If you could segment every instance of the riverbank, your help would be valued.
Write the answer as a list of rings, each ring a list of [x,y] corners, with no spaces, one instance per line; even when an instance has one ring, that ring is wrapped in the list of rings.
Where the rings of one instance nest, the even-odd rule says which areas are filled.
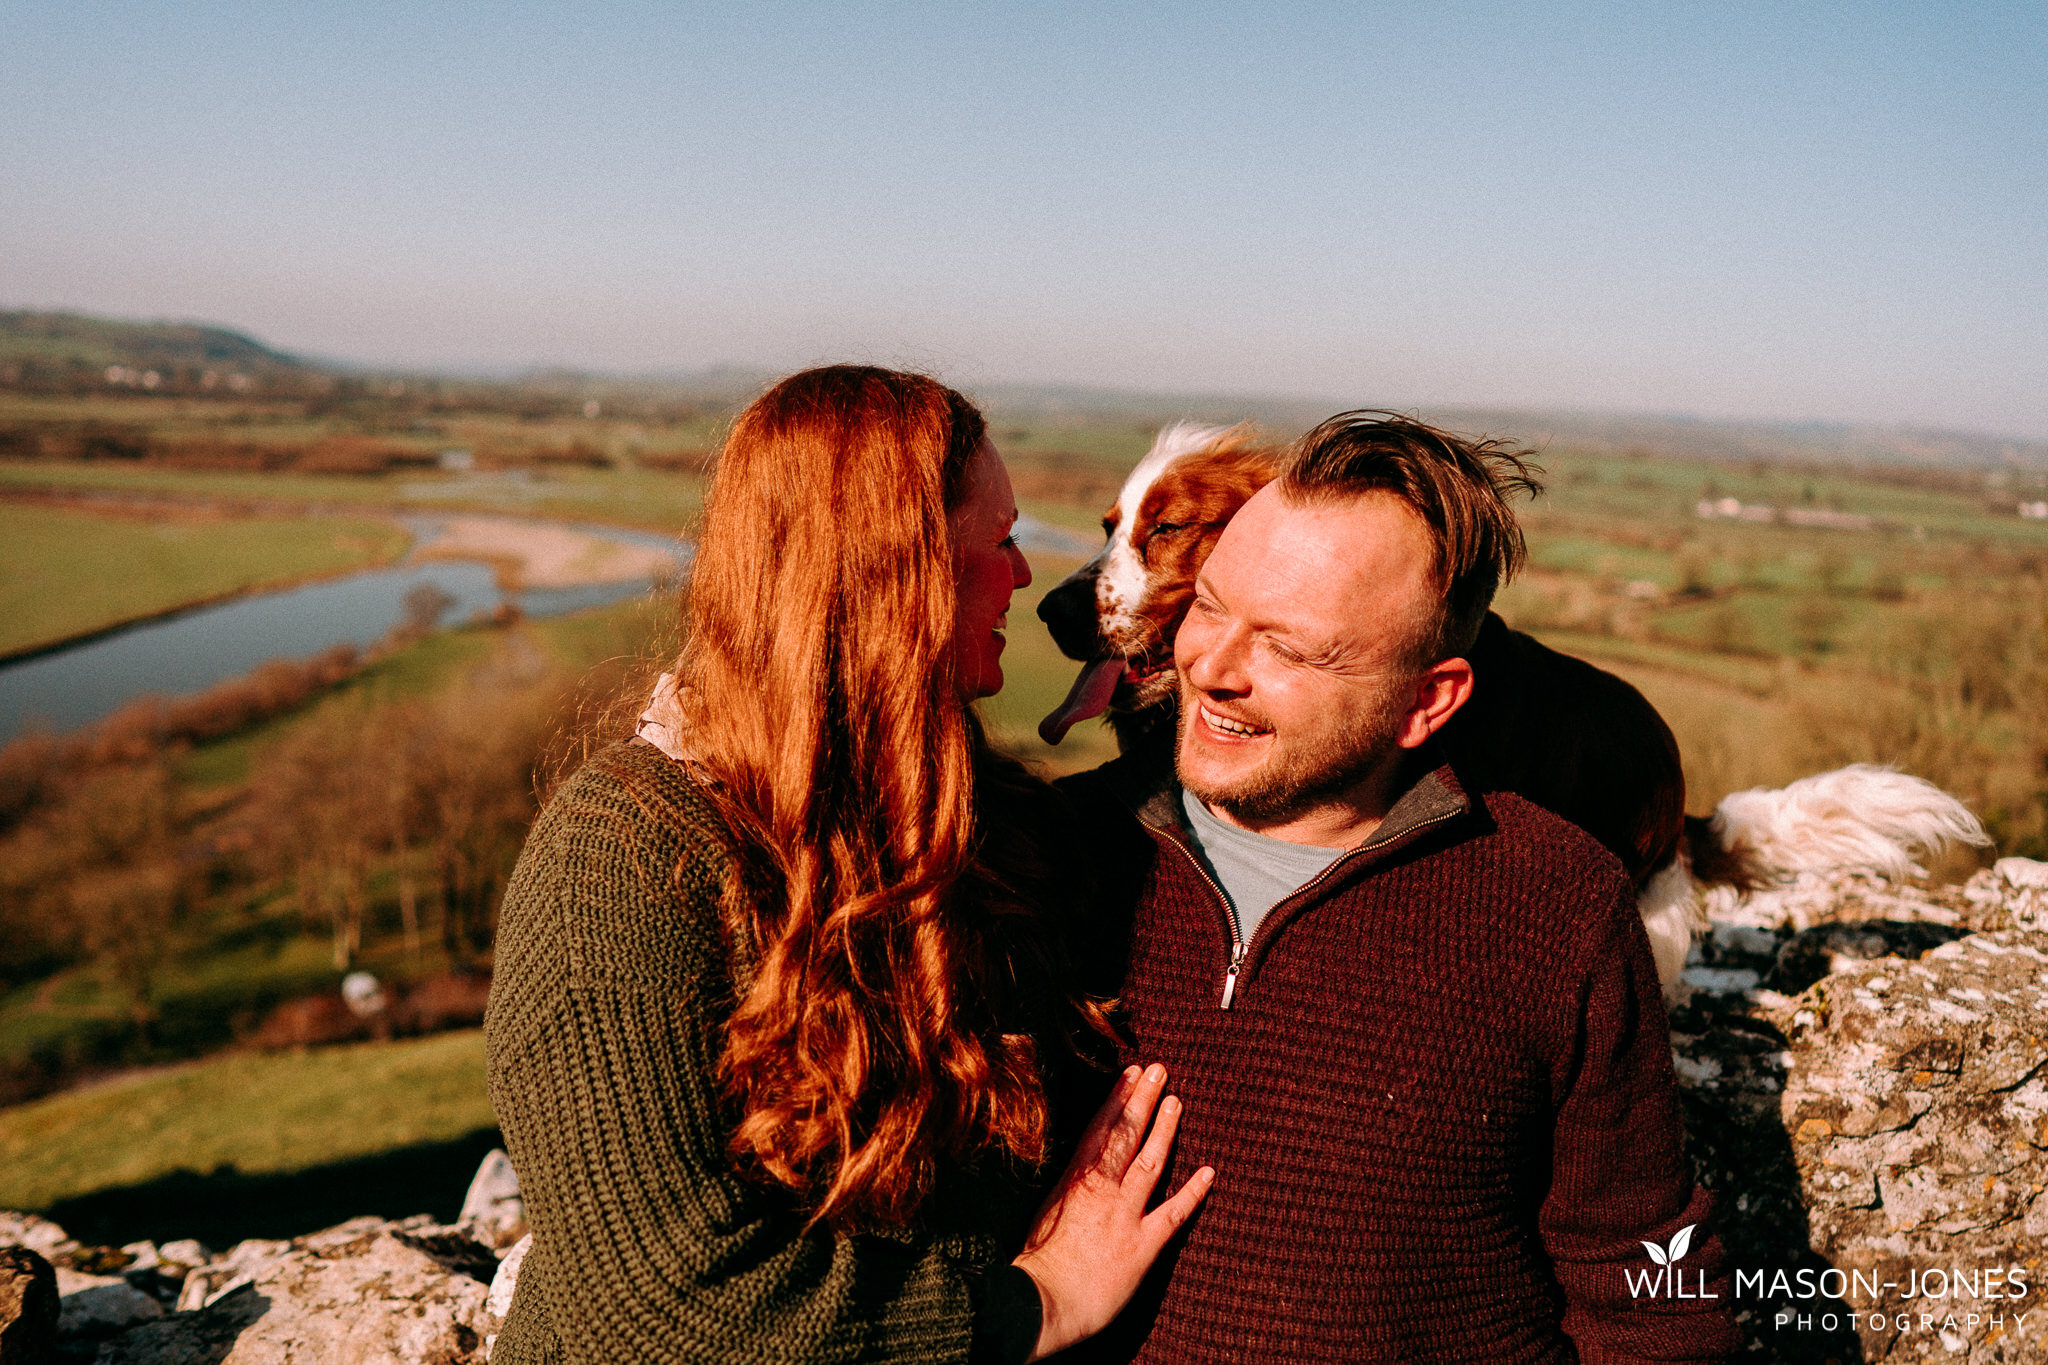
[[[59,651],[145,623],[248,595],[282,590],[396,563],[412,548],[413,535],[403,524],[385,517],[288,513],[263,516],[229,516],[203,509],[163,509],[146,516],[0,497],[0,666]]]
[[[74,628],[23,642],[0,660],[0,742],[38,726],[62,732],[104,717],[141,694],[187,695],[256,668],[269,658],[305,656],[344,644],[364,648],[398,625],[421,629],[508,612],[544,617],[619,600],[671,577],[687,563],[687,546],[675,537],[591,523],[571,524],[527,518],[407,514],[377,521],[307,516],[271,519],[130,504],[111,514],[52,506],[30,509],[0,501],[0,522],[11,518],[24,533],[0,555],[0,601],[32,598],[31,588],[82,578],[104,590],[35,600],[45,632],[62,622]],[[337,538],[376,550],[376,560],[321,564],[324,543]],[[101,600],[120,585],[149,605],[117,616]],[[201,571],[228,576],[240,566],[244,580],[207,593],[190,591]],[[232,552],[251,545],[282,547],[280,557],[255,563]],[[294,576],[255,570],[291,562],[291,553],[317,567]],[[183,555],[166,558],[145,553],[167,541]]]
[[[630,734],[634,697],[679,645],[674,596],[637,595],[605,609],[426,633],[375,659],[306,705],[216,739],[196,737],[126,767],[58,776],[44,796],[25,792],[27,826],[0,840],[0,886],[35,886],[37,909],[0,953],[0,1044],[0,1072],[18,1070],[22,1094],[44,1092],[96,1070],[207,1052],[257,1034],[279,1004],[336,989],[335,936],[361,932],[351,960],[398,989],[458,966],[466,932],[487,940],[490,911],[525,828],[510,816],[484,830],[436,832],[449,817],[521,809],[536,785],[562,775],[580,746]],[[1107,728],[1082,726],[1056,751],[1036,741],[1037,720],[1064,696],[1075,670],[1040,629],[1017,629],[1004,658],[1008,686],[980,706],[991,733],[1052,773],[1093,766],[1115,754]],[[124,843],[120,875],[103,867],[83,812],[112,805],[163,826],[164,860]],[[77,898],[130,890],[139,898],[88,905],[93,914],[182,905],[162,926],[80,942]],[[1035,555],[1037,578],[1012,607],[1013,622],[1029,622],[1040,598],[1076,561]],[[178,902],[141,900],[158,864],[190,878],[164,887]],[[433,565],[472,576],[492,594],[489,572],[477,565]],[[475,782],[461,801],[423,783]],[[415,917],[417,950],[408,946],[408,915]]]
[[[578,587],[656,579],[676,566],[675,550],[605,536],[557,522],[463,515],[442,521],[438,534],[420,544],[413,556],[414,561],[464,560],[488,563],[496,570],[499,589],[507,592]]]
[[[260,593],[283,591],[408,558],[413,562],[460,560],[491,565],[506,593],[657,579],[672,568],[679,539],[673,531],[613,520],[565,519],[417,505],[401,500],[346,502],[262,499],[197,492],[0,485],[0,587],[0,666],[56,652],[134,627]],[[30,625],[38,611],[91,612],[108,584],[158,598],[146,606],[64,629]],[[320,537],[330,527],[341,552],[360,552],[336,561]],[[8,629],[42,631],[33,638],[9,640]],[[43,600],[28,603],[27,584],[44,591]]]

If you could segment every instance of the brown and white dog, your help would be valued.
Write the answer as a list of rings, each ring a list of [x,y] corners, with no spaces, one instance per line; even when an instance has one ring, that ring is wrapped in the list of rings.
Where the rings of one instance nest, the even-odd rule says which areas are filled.
[[[1671,991],[1704,918],[1699,892],[1703,884],[1763,885],[1802,873],[1862,870],[1893,877],[1917,871],[1916,858],[1952,842],[1988,843],[1974,815],[1931,783],[1862,763],[1799,781],[1781,790],[1734,793],[1707,819],[1686,816],[1683,772],[1676,740],[1662,718],[1634,686],[1579,659],[1553,651],[1490,614],[1470,655],[1475,691],[1437,736],[1469,792],[1512,791],[1579,825],[1615,853],[1634,881],[1661,979]],[[1063,652],[1084,665],[1068,697],[1040,726],[1041,738],[1056,746],[1074,723],[1107,713],[1124,755],[1170,765],[1178,705],[1172,642],[1193,597],[1195,576],[1233,514],[1280,471],[1281,451],[1260,443],[1249,428],[1181,424],[1164,428],[1103,519],[1108,542],[1096,556],[1047,594],[1038,610]]]

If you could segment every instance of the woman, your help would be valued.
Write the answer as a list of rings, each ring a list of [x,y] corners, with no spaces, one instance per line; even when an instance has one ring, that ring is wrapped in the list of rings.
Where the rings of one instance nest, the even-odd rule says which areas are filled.
[[[537,823],[505,899],[488,1029],[493,1100],[524,1187],[534,1236],[496,1362],[541,1361],[942,1361],[1035,1359],[1103,1327],[1210,1183],[1203,1171],[1150,1215],[1143,1211],[1178,1114],[1159,1069],[1125,1077],[1084,1138],[1056,1198],[1033,1226],[1031,1182],[1052,1144],[1048,1089],[1093,1021],[1070,983],[1054,888],[1038,850],[1060,836],[1050,795],[987,750],[968,704],[1000,688],[1003,613],[1030,573],[1009,532],[1016,515],[1007,476],[971,404],[929,378],[844,365],[809,371],[779,383],[738,418],[723,450],[693,575],[688,633],[665,726],[599,754],[557,794]]]

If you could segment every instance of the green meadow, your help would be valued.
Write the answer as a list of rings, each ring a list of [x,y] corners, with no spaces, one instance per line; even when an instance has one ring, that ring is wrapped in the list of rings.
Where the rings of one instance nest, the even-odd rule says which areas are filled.
[[[111,1187],[143,1186],[180,1171],[208,1173],[227,1166],[244,1175],[274,1175],[304,1171],[400,1148],[460,1138],[495,1125],[485,1085],[482,1033],[468,1030],[390,1043],[364,1043],[297,1053],[233,1053],[216,1059],[120,1076],[0,1111],[0,1208],[40,1209]]]
[[[15,652],[199,601],[387,563],[403,555],[411,536],[395,521],[365,517],[305,516],[224,517],[111,515],[65,507],[0,502],[0,654]]]

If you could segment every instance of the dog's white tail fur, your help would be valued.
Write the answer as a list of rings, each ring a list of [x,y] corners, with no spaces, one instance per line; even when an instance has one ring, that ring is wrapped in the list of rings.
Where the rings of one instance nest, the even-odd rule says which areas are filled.
[[[1638,894],[1638,906],[1647,932],[1659,980],[1668,996],[1678,980],[1696,935],[1707,927],[1704,910],[1682,849],[1673,862],[1651,877]]]
[[[1891,879],[1926,873],[1918,860],[1955,843],[1982,846],[1991,843],[1977,817],[1953,797],[1927,781],[1879,765],[1857,764],[1796,781],[1781,789],[1757,788],[1729,795],[1718,806],[1709,826],[1718,845],[1741,859],[1748,874],[1766,882],[1789,882],[1801,875],[1860,871]],[[1693,881],[1684,851],[1644,886],[1637,899],[1666,998],[1673,998],[1693,940],[1708,927],[1701,886]]]
[[[1741,857],[1754,873],[1770,880],[1788,881],[1803,873],[1823,874],[1859,870],[1890,878],[1926,874],[1918,859],[1957,843],[1981,846],[1991,843],[1978,819],[1957,800],[1925,780],[1874,764],[1857,764],[1799,780],[1781,789],[1753,789],[1728,795],[1719,805],[1710,825],[1720,846]]]

